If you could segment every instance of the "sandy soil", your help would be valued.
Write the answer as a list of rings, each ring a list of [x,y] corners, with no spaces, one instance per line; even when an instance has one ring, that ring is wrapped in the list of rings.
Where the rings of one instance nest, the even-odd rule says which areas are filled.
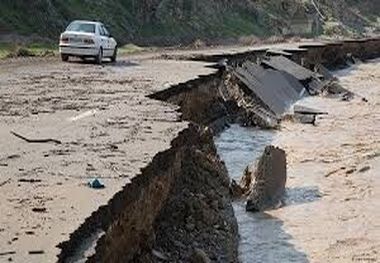
[[[338,72],[342,84],[352,91],[368,99],[368,103],[364,102],[358,97],[351,102],[315,97],[306,98],[301,104],[328,111],[330,115],[317,119],[317,126],[297,124],[289,122],[284,124],[282,130],[275,138],[275,144],[285,149],[288,155],[289,194],[287,206],[279,210],[268,212],[267,215],[274,218],[281,223],[288,245],[293,247],[293,254],[307,262],[380,262],[380,181],[379,177],[380,165],[380,60],[371,63],[358,65],[348,70]]]
[[[55,59],[24,59],[0,63],[0,212],[0,261],[6,261],[10,258],[16,262],[54,262],[59,251],[55,246],[61,242],[69,239],[69,235],[98,207],[107,203],[110,198],[134,177],[138,175],[140,168],[145,167],[157,153],[169,148],[171,140],[188,124],[178,121],[179,117],[175,107],[167,104],[149,99],[145,96],[174,84],[195,78],[200,74],[208,74],[214,71],[202,63],[168,61],[144,58],[122,60],[115,64],[107,64],[100,66],[78,62],[70,63],[62,63]],[[12,135],[11,130],[31,139],[45,139],[50,138],[62,141],[62,144],[48,143],[29,143]],[[100,190],[91,189],[87,186],[88,180],[99,177],[107,188]],[[42,254],[29,254],[34,251],[43,251]]]

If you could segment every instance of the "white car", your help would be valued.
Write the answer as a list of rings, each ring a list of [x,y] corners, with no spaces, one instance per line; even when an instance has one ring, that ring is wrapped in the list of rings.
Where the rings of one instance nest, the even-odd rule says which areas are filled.
[[[90,57],[95,59],[96,63],[100,64],[103,58],[110,58],[112,62],[116,62],[117,52],[117,43],[102,23],[89,21],[73,21],[61,35],[60,37],[59,50],[62,60],[63,61],[68,61],[70,56],[79,57],[83,59]]]

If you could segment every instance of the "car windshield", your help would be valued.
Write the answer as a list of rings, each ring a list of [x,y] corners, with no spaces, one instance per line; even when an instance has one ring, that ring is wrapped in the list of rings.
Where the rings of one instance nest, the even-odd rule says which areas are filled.
[[[73,22],[67,27],[67,31],[82,32],[91,33],[95,33],[95,24],[90,23],[78,22]]]

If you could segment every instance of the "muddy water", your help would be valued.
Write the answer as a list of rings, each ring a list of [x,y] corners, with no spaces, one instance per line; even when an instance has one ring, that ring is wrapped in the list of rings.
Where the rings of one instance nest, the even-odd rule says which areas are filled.
[[[241,201],[237,201],[233,204],[236,217],[238,221],[240,238],[239,251],[239,258],[242,263],[263,262],[276,262],[281,258],[281,262],[307,262],[305,255],[297,251],[288,241],[291,237],[282,230],[282,221],[266,213],[249,213],[245,211],[245,202]],[[266,146],[271,144],[276,134],[275,131],[257,129],[242,127],[238,125],[233,125],[217,137],[215,141],[219,154],[226,164],[230,177],[238,182],[241,177],[246,166],[260,157]],[[301,190],[297,191],[288,191],[287,196],[287,201],[291,203],[303,198],[306,194]]]
[[[246,213],[242,202],[235,202],[234,207],[239,226],[240,240],[240,261],[245,262],[345,262],[380,262],[380,179],[379,175],[380,159],[380,59],[369,63],[356,65],[350,69],[336,72],[343,86],[359,95],[353,101],[347,102],[335,98],[309,97],[300,102],[302,105],[327,111],[329,115],[318,118],[316,126],[287,122],[282,123],[281,131],[276,133],[233,126],[215,139],[220,156],[224,160],[232,178],[239,179],[246,165],[258,158],[266,145],[272,144],[282,148],[287,152],[288,173],[286,205],[279,209],[256,214]],[[365,97],[369,102],[362,101],[361,96]]]

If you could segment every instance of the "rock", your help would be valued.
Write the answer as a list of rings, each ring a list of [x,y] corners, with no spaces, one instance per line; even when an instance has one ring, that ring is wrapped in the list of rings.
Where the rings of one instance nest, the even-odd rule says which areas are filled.
[[[193,263],[211,263],[211,261],[210,259],[205,252],[201,249],[195,249],[192,255],[191,254],[190,262]]]
[[[254,179],[253,175],[254,171],[252,170],[252,166],[248,165],[245,169],[242,177],[240,182],[240,186],[245,196],[248,196],[250,193],[253,187],[254,183]]]
[[[283,150],[272,146],[267,146],[263,154],[258,163],[257,168],[252,179],[254,183],[247,201],[246,210],[249,211],[256,212],[278,207],[282,200],[281,200],[285,190],[287,176],[286,167],[286,155]]]
[[[101,189],[105,188],[105,186],[99,179],[95,179],[89,182],[88,183],[89,187],[92,188],[97,189]]]
[[[296,113],[295,115],[294,113],[294,120],[300,123],[305,124],[310,124],[315,125],[316,123],[316,116],[318,115],[312,114],[300,114]]]
[[[244,192],[241,186],[234,180],[232,180],[230,186],[230,192],[233,198],[239,198],[243,196],[244,194]]]

